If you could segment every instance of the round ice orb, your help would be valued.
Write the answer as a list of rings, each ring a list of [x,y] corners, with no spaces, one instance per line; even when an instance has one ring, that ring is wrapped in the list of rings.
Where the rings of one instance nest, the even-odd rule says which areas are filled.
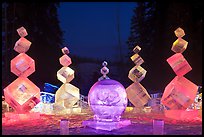
[[[88,95],[88,102],[91,108],[94,113],[94,120],[101,121],[120,121],[121,115],[125,110],[125,109],[127,106],[127,96],[126,91],[123,85],[117,81],[110,79],[105,79],[95,83],[91,88]]]

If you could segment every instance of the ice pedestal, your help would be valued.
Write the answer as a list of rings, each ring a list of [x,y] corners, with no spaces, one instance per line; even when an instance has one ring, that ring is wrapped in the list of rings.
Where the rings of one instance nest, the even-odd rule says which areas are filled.
[[[111,131],[115,129],[119,129],[120,128],[125,127],[131,124],[131,121],[129,120],[125,120],[121,119],[120,121],[109,121],[111,122],[107,121],[101,121],[91,120],[83,121],[82,125],[85,126],[86,126],[96,129]]]

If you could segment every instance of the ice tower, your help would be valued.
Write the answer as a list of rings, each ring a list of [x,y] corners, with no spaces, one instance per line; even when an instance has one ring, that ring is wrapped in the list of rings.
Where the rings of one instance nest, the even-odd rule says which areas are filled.
[[[65,48],[62,48],[62,53],[64,54],[59,60],[60,64],[63,66],[57,73],[57,77],[63,84],[56,92],[55,96],[55,100],[54,111],[59,114],[64,114],[68,113],[77,112],[77,113],[81,112],[81,109],[78,102],[80,98],[80,96],[79,89],[73,85],[68,82],[71,82],[74,78],[74,70],[73,70],[69,67],[68,66],[72,63],[71,58],[66,54],[69,54],[69,50],[67,47],[63,47]]]
[[[166,60],[176,74],[177,75],[165,88],[163,95],[161,99],[162,104],[164,104],[168,109],[173,110],[184,110],[190,106],[193,103],[196,96],[196,94],[198,90],[198,86],[193,83],[183,76],[186,74],[193,69],[191,67],[182,54],[186,49],[187,47],[188,42],[181,38],[185,35],[183,28],[178,28],[174,31],[175,35],[179,38],[173,43],[171,50],[176,53]]]
[[[133,81],[135,83],[133,83],[128,87],[126,88],[127,96],[127,97],[131,103],[136,107],[134,108],[142,108],[145,104],[149,103],[148,102],[151,98],[147,91],[140,83],[144,78],[146,74],[147,71],[143,68],[140,66],[144,61],[140,56],[139,54],[138,54],[141,49],[139,46],[136,46],[133,50],[134,54],[135,53],[131,58],[131,59],[135,64],[135,65],[129,72],[129,76],[128,74],[129,79]]]
[[[14,50],[20,54],[13,59],[12,59],[10,64],[11,72],[18,76],[18,78],[5,88],[4,91],[5,100],[17,113],[21,113],[28,112],[37,104],[40,102],[40,89],[31,81],[26,77],[30,76],[34,71],[35,73],[35,61],[25,53],[29,50],[31,43],[31,42],[24,37],[28,35],[26,29],[22,27],[16,30],[21,38],[15,43]]]

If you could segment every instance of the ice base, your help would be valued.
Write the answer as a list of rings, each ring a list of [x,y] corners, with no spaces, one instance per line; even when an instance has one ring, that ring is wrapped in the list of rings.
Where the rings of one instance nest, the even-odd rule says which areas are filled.
[[[131,121],[129,120],[122,119],[119,121],[105,122],[107,121],[98,121],[91,119],[89,120],[83,121],[82,125],[85,126],[86,126],[97,129],[111,131],[115,129],[119,129],[120,128],[125,127],[131,124]]]

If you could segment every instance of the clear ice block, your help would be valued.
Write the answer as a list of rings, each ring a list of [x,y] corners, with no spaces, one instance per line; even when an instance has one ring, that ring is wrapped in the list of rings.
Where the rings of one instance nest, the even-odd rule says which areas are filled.
[[[28,34],[25,28],[23,27],[21,27],[17,29],[17,31],[20,37],[24,37],[28,35]]]
[[[28,51],[32,43],[30,41],[23,37],[22,37],[15,43],[14,50],[19,53],[24,53]]]
[[[55,97],[55,103],[60,104],[64,107],[66,108],[70,108],[74,106],[80,98],[79,89],[73,85],[68,83],[64,83],[56,92]]]
[[[136,54],[140,52],[141,50],[141,48],[137,45],[133,50],[134,53]]]
[[[128,75],[129,79],[133,81],[134,82],[139,82],[143,80],[145,76],[147,71],[140,66],[136,67],[138,66],[133,67],[131,70],[130,70]]]
[[[69,54],[69,49],[67,47],[63,47],[65,48],[62,48],[62,53],[65,54]]]
[[[181,77],[177,76],[166,86],[165,90],[161,99],[162,104],[169,108],[170,109],[185,109],[187,108],[193,103],[196,96],[197,90],[198,90],[198,86],[193,83],[184,77]]]
[[[185,34],[185,33],[183,29],[179,27],[180,28],[178,28],[174,31],[175,35],[179,38],[179,37],[183,37]]]
[[[176,53],[182,53],[186,50],[188,43],[188,42],[181,38],[178,38],[173,44],[171,50],[175,52]]]
[[[144,60],[137,54],[134,54],[131,58],[131,60],[135,63],[136,67],[140,66],[143,62],[144,64]]]
[[[34,71],[35,73],[35,61],[30,57],[26,54],[24,53],[20,53],[20,54],[15,57],[15,58],[11,60],[11,66],[10,64],[11,70],[11,72],[20,77],[27,77],[33,73]]]
[[[74,70],[70,69],[72,68],[67,67],[63,67],[57,72],[57,76],[58,80],[59,80],[64,83],[67,83],[73,80],[74,78]]]
[[[148,103],[148,102],[151,98],[147,91],[139,82],[134,82],[136,83],[132,83],[129,87],[126,88],[127,97],[132,104],[136,107],[142,107],[146,104]]]
[[[27,112],[31,110],[34,106],[40,102],[40,89],[33,83],[27,78],[21,77],[19,77],[4,89],[5,100],[12,108],[18,112]]]
[[[66,55],[63,55],[62,58],[61,56],[59,60],[61,65],[65,67],[69,66],[72,62],[70,57]]]
[[[192,70],[191,66],[190,66],[184,57],[181,53],[177,53],[167,59],[167,61],[168,63],[176,74],[176,75],[181,76],[185,75],[187,73]]]

